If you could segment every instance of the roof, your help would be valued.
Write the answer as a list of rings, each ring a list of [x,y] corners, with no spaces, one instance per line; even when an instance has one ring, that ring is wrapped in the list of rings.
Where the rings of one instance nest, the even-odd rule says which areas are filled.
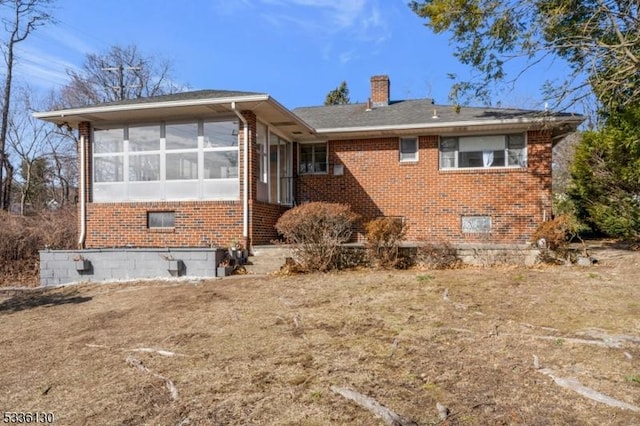
[[[139,104],[195,100],[216,99],[246,97],[259,95],[264,96],[269,96],[266,93],[224,90],[198,90],[196,91],[182,92],[171,94],[154,96],[143,98],[130,99],[124,100],[101,103],[100,106],[123,106]]]
[[[469,127],[483,128],[489,131],[497,127],[530,128],[546,124],[553,128],[569,126],[572,132],[583,120],[583,116],[567,113],[550,113],[542,111],[485,107],[456,107],[449,105],[435,105],[431,99],[391,101],[389,105],[376,107],[363,103],[339,105],[295,108],[293,112],[321,134],[325,134],[331,137],[347,137],[351,135],[365,133],[380,136],[399,132],[442,133],[466,132]]]
[[[289,111],[267,93],[222,90],[200,90],[145,98],[118,101],[83,107],[35,113],[35,117],[61,125],[76,127],[81,122],[86,121],[98,124],[223,117],[232,117],[244,110],[251,110],[262,120],[293,141],[305,141],[373,137],[438,134],[459,134],[470,132],[522,131],[537,128],[548,128],[552,130],[554,139],[558,139],[575,130],[584,119],[581,115],[517,109],[485,107],[456,107],[449,105],[435,105],[431,99],[422,99],[393,101],[388,105],[371,108],[369,104],[361,103],[342,105],[302,107]]]
[[[64,125],[75,128],[82,122],[91,122],[93,126],[113,124],[187,120],[196,118],[207,119],[228,119],[236,117],[241,112],[247,110],[253,111],[260,118],[290,140],[309,140],[315,138],[314,130],[298,117],[266,93],[222,90],[202,90],[173,94],[111,102],[81,107],[34,113],[34,117],[60,125]]]

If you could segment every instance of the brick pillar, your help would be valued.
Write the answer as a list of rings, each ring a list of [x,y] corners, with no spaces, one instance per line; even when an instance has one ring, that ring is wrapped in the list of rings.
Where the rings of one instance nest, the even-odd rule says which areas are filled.
[[[374,107],[386,106],[389,105],[390,93],[390,81],[388,75],[380,75],[376,76],[371,76],[371,98],[373,106]]]

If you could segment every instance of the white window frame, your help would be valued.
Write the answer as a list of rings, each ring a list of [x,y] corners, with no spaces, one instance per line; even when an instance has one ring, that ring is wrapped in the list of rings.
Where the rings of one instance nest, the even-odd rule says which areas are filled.
[[[528,167],[528,141],[526,132],[515,132],[511,133],[507,133],[478,135],[443,136],[439,137],[438,152],[439,170],[476,170],[499,169],[524,169]],[[491,137],[493,136],[504,137],[504,164],[499,166],[460,167],[459,163],[460,145],[460,140],[466,138],[477,137],[479,136]],[[524,158],[521,164],[509,165],[509,136],[523,136],[524,144],[522,150]],[[451,151],[453,154],[454,165],[450,167],[443,167],[443,155],[442,146],[444,141],[451,141],[456,140],[455,150]]]
[[[179,121],[147,123],[126,123],[110,126],[104,130],[117,129],[122,131],[123,142],[121,151],[93,153],[91,160],[93,175],[92,186],[94,201],[98,203],[111,202],[164,201],[199,200],[240,200],[239,184],[240,178],[238,171],[239,165],[239,143],[237,129],[239,125],[236,117],[225,117],[220,119],[199,119]],[[196,153],[198,158],[197,171],[198,179],[166,179],[166,166],[167,154]],[[204,178],[204,161],[206,153],[227,153],[235,153],[238,165],[235,172],[236,176]],[[197,137],[197,147],[185,149],[166,149],[166,126],[176,124],[190,124],[196,125],[198,130]],[[130,160],[140,155],[160,155],[160,175],[158,180],[142,181],[135,181],[130,179],[129,168]],[[129,128],[141,126],[156,126],[160,129],[159,150],[147,151],[131,151],[129,145]],[[205,134],[204,127],[205,123],[235,123],[236,131],[231,133],[237,138],[231,145],[207,147],[204,142]],[[106,160],[118,158],[122,159],[122,179],[113,181],[96,182],[96,160],[102,158]],[[189,185],[186,193],[178,185]],[[92,130],[92,143],[95,143],[95,130]]]
[[[329,151],[328,142],[324,142],[304,143],[298,143],[298,173],[301,175],[324,175],[329,173]],[[314,170],[312,171],[301,171],[301,155],[303,147],[312,147],[312,159],[311,163]],[[319,146],[324,144],[325,150],[325,159],[326,171],[315,171],[316,157],[316,153],[315,146]]]
[[[402,163],[411,163],[419,161],[419,137],[400,137],[399,140],[399,161]],[[403,153],[403,141],[415,141],[415,152],[411,153]]]

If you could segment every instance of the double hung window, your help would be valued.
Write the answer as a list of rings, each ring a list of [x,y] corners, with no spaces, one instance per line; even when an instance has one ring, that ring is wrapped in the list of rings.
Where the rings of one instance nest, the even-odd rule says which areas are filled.
[[[414,137],[409,138],[400,138],[400,162],[413,162],[418,161],[418,139]]]

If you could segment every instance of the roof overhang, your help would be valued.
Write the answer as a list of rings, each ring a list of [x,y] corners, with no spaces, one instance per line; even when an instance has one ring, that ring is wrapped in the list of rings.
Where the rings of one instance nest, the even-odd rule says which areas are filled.
[[[316,129],[316,133],[325,139],[351,139],[356,138],[428,135],[461,135],[467,133],[486,133],[512,131],[541,130],[547,129],[551,131],[554,142],[576,131],[577,127],[583,122],[584,117],[572,115],[565,116],[550,116],[525,118],[486,120],[450,121],[444,122],[434,118],[433,122],[412,124],[371,126],[335,128],[326,128]]]
[[[252,111],[262,121],[292,140],[313,140],[316,132],[305,122],[267,94],[256,95],[168,101],[129,103],[120,103],[34,113],[33,117],[62,126],[77,128],[80,122],[89,122],[94,126],[128,123],[139,123],[163,121],[177,121],[181,120],[234,117],[237,111]]]

